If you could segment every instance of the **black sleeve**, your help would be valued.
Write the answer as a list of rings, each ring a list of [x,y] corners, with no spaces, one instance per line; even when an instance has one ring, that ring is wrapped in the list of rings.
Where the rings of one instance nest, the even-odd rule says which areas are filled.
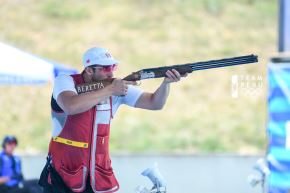
[[[63,110],[61,108],[61,106],[60,108],[56,101],[53,97],[52,95],[51,97],[51,109],[54,111],[59,112],[63,112]]]

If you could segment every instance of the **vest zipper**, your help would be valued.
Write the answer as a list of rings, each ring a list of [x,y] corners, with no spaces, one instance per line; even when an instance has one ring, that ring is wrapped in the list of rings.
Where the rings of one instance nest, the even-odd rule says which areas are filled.
[[[102,144],[104,144],[105,140],[104,136],[103,138],[102,136]]]
[[[89,175],[87,176],[91,179],[89,179],[91,183],[89,184],[92,186],[93,185],[91,180],[93,176],[91,176],[92,174],[91,169],[91,165],[92,153],[94,145],[93,142],[95,126],[96,110],[97,110],[96,107],[96,105],[93,109],[93,115],[92,128],[90,132],[91,140],[90,138],[90,142],[91,146],[90,144],[89,160],[89,173],[88,171]],[[94,187],[90,187],[92,188]]]

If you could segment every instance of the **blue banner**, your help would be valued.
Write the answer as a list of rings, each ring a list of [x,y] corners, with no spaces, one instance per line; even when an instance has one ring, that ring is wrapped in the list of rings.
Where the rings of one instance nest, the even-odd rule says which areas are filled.
[[[271,172],[268,181],[268,193],[287,193],[290,189],[290,64],[284,64],[269,64],[268,78],[269,82],[268,110],[268,125],[267,130],[269,142],[268,156],[269,168]]]

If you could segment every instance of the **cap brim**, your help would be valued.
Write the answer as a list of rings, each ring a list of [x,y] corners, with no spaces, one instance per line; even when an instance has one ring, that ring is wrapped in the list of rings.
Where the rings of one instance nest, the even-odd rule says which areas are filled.
[[[99,60],[95,62],[94,61],[90,62],[93,64],[91,65],[95,65],[98,64],[96,65],[109,66],[115,64],[119,64],[119,61],[118,61],[114,59],[109,59],[105,60]]]

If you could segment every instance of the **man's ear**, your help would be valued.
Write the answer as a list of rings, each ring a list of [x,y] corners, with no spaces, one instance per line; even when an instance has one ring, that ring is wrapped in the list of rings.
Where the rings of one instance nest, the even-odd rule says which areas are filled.
[[[94,74],[93,73],[93,69],[89,67],[86,67],[85,70],[86,73],[90,75]]]

